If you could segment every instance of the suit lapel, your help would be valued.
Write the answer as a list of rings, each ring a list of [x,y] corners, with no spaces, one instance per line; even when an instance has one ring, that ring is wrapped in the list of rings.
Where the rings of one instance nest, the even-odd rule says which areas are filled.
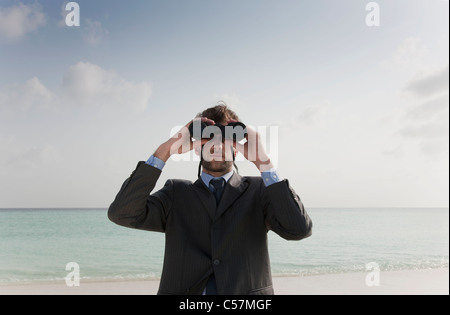
[[[207,210],[210,217],[213,221],[219,218],[241,195],[247,189],[248,185],[246,180],[236,173],[235,172],[228,182],[225,188],[221,201],[219,205],[216,210],[216,201],[213,195],[200,178],[193,184],[194,189],[197,194],[203,205]]]
[[[246,190],[248,186],[247,181],[235,172],[228,182],[226,186],[220,203],[215,213],[215,219],[218,219],[242,194]]]

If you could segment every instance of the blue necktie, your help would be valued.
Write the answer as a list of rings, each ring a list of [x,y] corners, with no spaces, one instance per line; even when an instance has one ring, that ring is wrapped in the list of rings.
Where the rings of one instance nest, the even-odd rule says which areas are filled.
[[[211,190],[216,200],[216,205],[219,205],[221,199],[225,188],[226,183],[225,179],[221,178],[217,178],[219,179],[212,179],[209,184]],[[206,287],[205,294],[208,295],[217,295],[218,293],[214,274],[212,274],[208,280]]]

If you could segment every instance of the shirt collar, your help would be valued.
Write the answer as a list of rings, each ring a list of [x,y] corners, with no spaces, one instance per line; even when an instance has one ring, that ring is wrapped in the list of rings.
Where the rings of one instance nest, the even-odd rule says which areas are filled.
[[[211,175],[204,172],[202,172],[201,177],[201,178],[206,186],[209,187],[209,184],[212,179],[218,178],[220,177],[214,177]],[[234,173],[233,169],[232,171],[221,176],[227,183],[231,177]]]

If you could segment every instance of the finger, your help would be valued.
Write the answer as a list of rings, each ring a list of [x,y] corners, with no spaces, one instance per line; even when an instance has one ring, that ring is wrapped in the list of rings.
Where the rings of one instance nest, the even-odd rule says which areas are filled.
[[[250,139],[255,139],[257,134],[257,131],[251,127],[248,127],[247,125],[246,130],[245,138],[248,142],[249,140]]]
[[[188,122],[185,126],[185,127],[189,128],[189,126],[195,121],[199,119],[195,118],[194,119]]]
[[[190,121],[186,124],[186,127],[189,127],[192,123],[197,122],[199,121],[208,123],[209,124],[215,124],[214,121],[205,117],[196,117]]]
[[[184,136],[189,135],[189,131],[188,126],[186,126],[182,127],[176,134],[174,134],[172,138],[179,139],[180,139]]]
[[[201,121],[206,123],[210,125],[215,125],[215,121],[210,119],[206,117],[202,117],[201,120]]]

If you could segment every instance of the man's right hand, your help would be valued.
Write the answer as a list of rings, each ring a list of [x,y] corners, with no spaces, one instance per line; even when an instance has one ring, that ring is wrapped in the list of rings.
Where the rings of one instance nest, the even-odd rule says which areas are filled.
[[[189,130],[189,126],[195,121],[200,120],[210,125],[214,125],[216,123],[214,121],[205,117],[198,117],[191,121],[182,128],[172,137],[167,141],[160,145],[153,155],[159,159],[165,162],[169,159],[171,155],[176,154],[183,154],[188,152],[207,143],[209,141],[206,139],[196,141],[192,141]]]

